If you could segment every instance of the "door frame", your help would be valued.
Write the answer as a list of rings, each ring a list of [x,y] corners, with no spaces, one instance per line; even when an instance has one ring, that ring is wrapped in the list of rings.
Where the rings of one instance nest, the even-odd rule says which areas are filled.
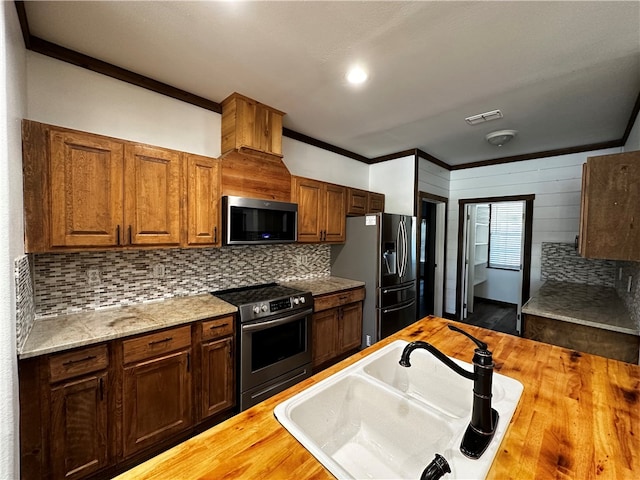
[[[458,226],[458,240],[456,278],[456,294],[454,318],[461,321],[462,315],[460,308],[462,301],[464,266],[464,228],[466,223],[465,216],[466,207],[468,204],[485,203],[494,203],[512,201],[525,201],[525,206],[524,245],[523,258],[522,281],[522,304],[526,303],[530,296],[531,272],[532,231],[533,217],[533,206],[535,194],[518,195],[495,197],[491,197],[464,199],[459,199]]]
[[[448,213],[448,198],[420,191],[418,191],[416,210],[417,223],[416,228],[417,232],[416,253],[416,290],[419,295],[420,269],[420,250],[422,242],[420,225],[422,221],[422,202],[425,201],[436,204],[437,209],[436,214],[436,258],[442,258],[442,261],[436,264],[434,285],[436,285],[440,282],[442,293],[441,298],[438,299],[441,306],[440,316],[444,316],[446,296],[445,294],[446,268],[446,256]],[[438,314],[437,308],[436,293],[434,291],[434,302],[435,314]],[[444,217],[442,222],[438,210],[443,210]],[[441,229],[437,228],[441,225]]]

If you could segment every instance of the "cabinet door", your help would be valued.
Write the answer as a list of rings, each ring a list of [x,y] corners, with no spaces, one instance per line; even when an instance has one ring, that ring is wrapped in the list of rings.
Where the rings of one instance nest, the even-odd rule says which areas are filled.
[[[368,202],[368,192],[362,190],[351,188],[347,188],[347,204],[346,215],[353,215],[355,216],[367,214]]]
[[[122,397],[124,413],[123,422],[123,452],[126,457],[184,430],[192,424],[192,394],[190,364],[190,349],[173,353],[146,361],[139,362],[125,368]]]
[[[107,437],[108,433],[107,380],[107,373],[103,372],[76,380],[71,380],[51,389],[51,464],[54,478],[74,479],[84,477],[106,466],[109,461]]]
[[[338,185],[326,184],[326,201],[325,214],[326,216],[323,239],[324,241],[337,243],[344,242],[346,237],[346,215],[345,211],[346,201],[346,188]]]
[[[127,145],[125,152],[125,218],[127,230],[127,243],[134,245],[178,245],[180,241],[180,153],[174,151],[140,145]]]
[[[293,177],[293,189],[294,201],[298,203],[298,242],[319,242],[321,239],[321,231],[323,230],[324,218],[324,200],[323,183],[318,181],[299,177]]]
[[[254,125],[253,132],[254,148],[260,151],[267,153],[282,156],[282,150],[281,142],[282,134],[282,115],[266,106],[259,103],[255,105],[254,115]]]
[[[51,247],[105,246],[115,246],[119,244],[119,234],[123,221],[123,144],[89,134],[51,130],[50,134],[51,210]]]
[[[385,198],[384,194],[376,193],[372,192],[368,192],[368,200],[367,213],[373,213],[384,212],[384,204]]]
[[[640,205],[640,151],[588,158],[583,180],[583,196],[581,218],[581,254],[588,258],[595,258],[615,260],[640,260],[640,228],[638,228],[638,205]]]
[[[233,340],[231,336],[223,339],[207,343],[202,345],[202,403],[200,415],[201,420],[235,405],[235,389]]]
[[[339,347],[341,353],[357,348],[361,347],[362,327],[362,302],[357,303],[341,307],[341,312],[339,338]]]
[[[313,367],[320,365],[336,356],[338,347],[338,325],[339,309],[335,308],[313,314],[312,319]]]
[[[186,199],[187,211],[187,245],[220,245],[220,216],[219,197],[220,175],[220,162],[216,159],[189,154],[185,156],[186,170],[187,195]]]

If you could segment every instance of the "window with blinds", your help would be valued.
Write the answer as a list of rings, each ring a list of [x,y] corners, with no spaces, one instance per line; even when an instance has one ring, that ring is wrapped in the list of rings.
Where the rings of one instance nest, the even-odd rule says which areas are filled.
[[[501,202],[491,204],[490,213],[489,246],[489,260],[488,267],[493,268],[519,270],[521,269],[521,253],[523,224],[524,202]]]

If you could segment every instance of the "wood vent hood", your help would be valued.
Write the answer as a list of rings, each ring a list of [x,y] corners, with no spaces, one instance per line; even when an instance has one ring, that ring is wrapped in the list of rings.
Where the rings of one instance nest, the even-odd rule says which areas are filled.
[[[282,159],[282,120],[285,113],[237,93],[233,93],[222,102],[221,138],[222,162],[222,194],[289,202],[291,198],[291,175]]]

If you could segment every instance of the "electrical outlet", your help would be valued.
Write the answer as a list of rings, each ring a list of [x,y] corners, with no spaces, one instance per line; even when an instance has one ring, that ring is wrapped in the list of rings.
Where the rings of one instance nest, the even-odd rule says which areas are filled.
[[[365,342],[366,346],[371,346],[371,335],[366,335],[365,338]]]
[[[87,270],[87,276],[88,284],[91,286],[100,285],[101,283],[101,279],[99,270],[95,269],[89,269],[91,270]]]
[[[163,264],[159,263],[153,266],[153,277],[156,278],[163,278],[165,275],[165,268]]]

